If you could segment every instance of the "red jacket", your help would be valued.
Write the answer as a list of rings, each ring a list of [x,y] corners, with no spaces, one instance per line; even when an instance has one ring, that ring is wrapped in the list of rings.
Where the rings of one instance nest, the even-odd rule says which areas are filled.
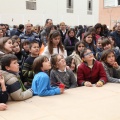
[[[94,63],[92,69],[88,67],[86,63],[83,62],[83,63],[79,65],[77,73],[77,82],[79,86],[82,85],[84,85],[84,82],[87,81],[92,82],[90,83],[94,84],[100,80],[104,82],[104,85],[107,81],[107,78],[106,73],[101,62],[97,61],[94,61]]]

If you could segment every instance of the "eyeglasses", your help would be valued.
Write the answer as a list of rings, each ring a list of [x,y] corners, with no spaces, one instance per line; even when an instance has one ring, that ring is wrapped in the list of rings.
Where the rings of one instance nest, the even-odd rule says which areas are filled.
[[[84,53],[84,57],[90,55],[94,54],[92,53],[94,52],[90,52],[85,54]]]

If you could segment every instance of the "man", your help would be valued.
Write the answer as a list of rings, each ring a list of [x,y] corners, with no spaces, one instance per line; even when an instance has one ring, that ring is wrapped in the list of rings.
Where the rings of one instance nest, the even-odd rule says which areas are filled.
[[[27,23],[25,26],[25,32],[21,34],[19,35],[21,36],[19,36],[21,40],[24,39],[26,39],[30,41],[36,40],[36,41],[40,42],[40,41],[39,37],[36,33],[32,32],[32,27],[31,23]]]
[[[46,28],[47,28],[53,25],[52,19],[47,19],[45,23],[45,26],[43,30],[40,35],[42,37],[40,37],[43,44],[46,46],[47,40],[47,33]]]
[[[109,34],[115,38],[116,45],[120,48],[120,23],[117,23],[117,25],[116,29],[113,33]]]
[[[0,29],[2,29],[3,33],[3,37],[9,37],[8,32],[7,34],[7,30],[5,24],[0,24]]]
[[[61,22],[60,25],[60,29],[59,30],[61,35],[62,41],[63,45],[64,43],[64,42],[66,35],[67,31],[66,26],[64,22]]]
[[[24,25],[22,24],[20,24],[15,34],[15,35],[19,36],[22,32],[23,34],[24,29]]]

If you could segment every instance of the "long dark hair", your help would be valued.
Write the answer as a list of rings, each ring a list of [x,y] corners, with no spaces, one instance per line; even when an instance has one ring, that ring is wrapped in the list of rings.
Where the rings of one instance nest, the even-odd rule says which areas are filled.
[[[48,45],[48,49],[50,54],[53,54],[53,46],[52,39],[59,36],[61,37],[60,32],[58,30],[55,30],[51,31],[51,33],[49,35]],[[61,39],[58,45],[58,49],[59,49],[59,47],[64,54],[64,48],[62,44],[62,43]]]

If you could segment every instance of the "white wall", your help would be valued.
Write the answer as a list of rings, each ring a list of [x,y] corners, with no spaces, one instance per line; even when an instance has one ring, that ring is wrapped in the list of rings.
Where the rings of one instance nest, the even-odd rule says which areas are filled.
[[[55,24],[59,24],[62,20],[63,21],[67,24],[72,26],[81,24],[84,25],[93,25],[98,22],[99,5],[98,0],[93,0],[93,14],[91,15],[87,15],[87,0],[74,0],[74,13],[66,13],[66,0],[36,0],[37,4],[37,10],[26,10],[26,0],[0,0],[1,1],[0,8],[0,23],[7,23],[11,25],[16,24],[20,24],[20,23],[24,24],[30,20],[31,23],[33,23],[33,25],[40,24],[40,25],[44,25],[46,19],[49,18],[53,19],[53,23]],[[13,18],[13,22],[12,20]]]

